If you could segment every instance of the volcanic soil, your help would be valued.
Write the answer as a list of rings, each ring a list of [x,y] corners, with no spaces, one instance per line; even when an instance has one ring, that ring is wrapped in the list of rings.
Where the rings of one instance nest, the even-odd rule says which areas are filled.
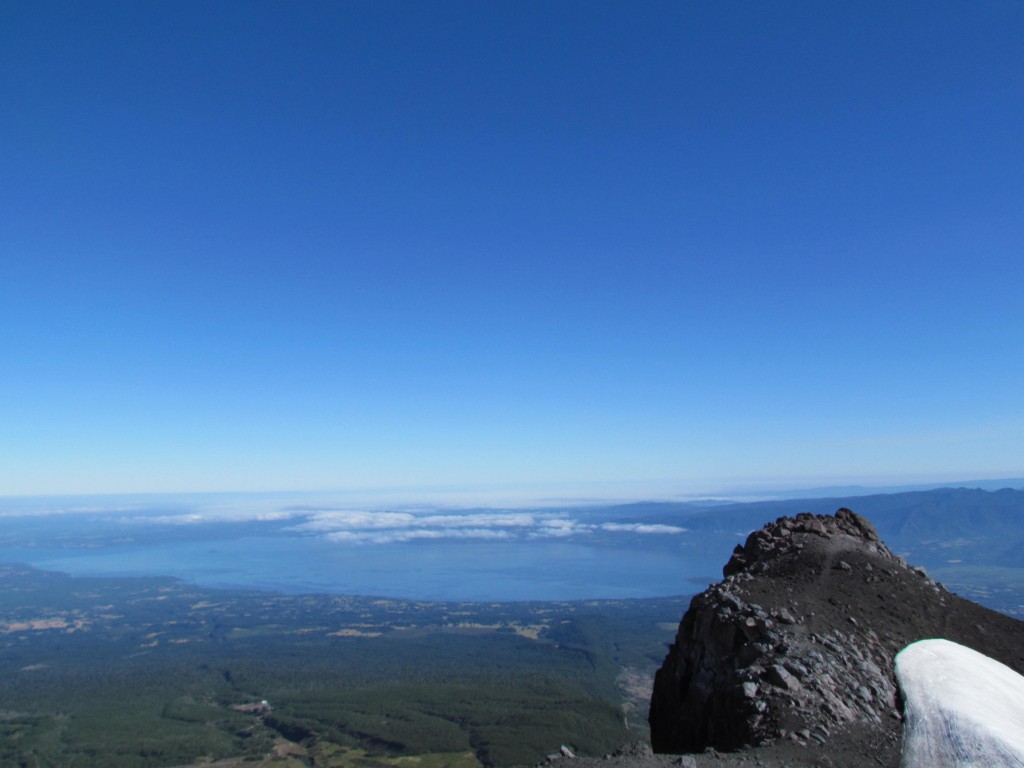
[[[727,577],[693,599],[657,679],[652,697],[652,744],[687,743],[686,754],[654,754],[646,744],[630,744],[603,758],[558,759],[568,768],[659,768],[663,766],[834,766],[838,768],[899,767],[903,717],[893,670],[893,658],[906,645],[925,638],[945,638],[979,651],[1024,674],[1024,623],[959,597],[889,552],[868,521],[845,509],[832,516],[800,515],[766,524],[734,552],[725,569]],[[683,722],[697,715],[707,721],[709,712],[724,713],[735,720],[727,730],[706,725],[696,728]]]

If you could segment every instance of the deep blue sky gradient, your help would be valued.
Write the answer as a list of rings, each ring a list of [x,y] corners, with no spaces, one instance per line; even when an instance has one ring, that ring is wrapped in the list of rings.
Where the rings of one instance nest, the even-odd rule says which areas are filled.
[[[0,494],[417,487],[438,498],[466,487],[576,494],[663,495],[744,485],[931,480],[1024,474],[1024,5],[1018,2],[821,3],[179,2],[4,3],[0,23]]]

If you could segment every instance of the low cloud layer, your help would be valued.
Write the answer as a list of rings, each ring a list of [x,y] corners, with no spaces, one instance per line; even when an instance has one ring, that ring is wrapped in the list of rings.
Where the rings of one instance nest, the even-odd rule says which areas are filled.
[[[663,524],[621,523],[604,523],[599,526],[602,530],[616,532],[628,532],[642,534],[676,534],[685,532],[687,530],[681,527]]]
[[[330,541],[350,543],[386,543],[418,540],[455,539],[501,540],[506,539],[542,539],[592,536],[599,533],[654,534],[681,534],[686,528],[660,524],[605,522],[584,522],[566,512],[519,511],[423,513],[382,511],[337,511],[313,512],[305,521],[292,527],[296,531],[322,534]]]
[[[335,543],[375,544],[435,540],[510,540],[593,539],[611,536],[677,535],[687,530],[675,525],[602,519],[603,510],[582,507],[554,509],[452,510],[429,507],[409,507],[386,509],[357,509],[321,504],[296,504],[280,498],[184,503],[148,506],[144,503],[97,506],[36,507],[28,515],[19,509],[21,516],[64,514],[136,527],[231,525],[260,525],[261,536],[274,534],[316,536]]]

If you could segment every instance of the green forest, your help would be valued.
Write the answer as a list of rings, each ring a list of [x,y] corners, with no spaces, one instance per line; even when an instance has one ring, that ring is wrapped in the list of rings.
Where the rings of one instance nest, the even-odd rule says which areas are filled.
[[[234,758],[266,765],[383,766],[418,755],[420,768],[533,765],[564,744],[584,754],[601,755],[628,741],[646,737],[643,702],[621,684],[623,672],[650,676],[660,663],[686,602],[685,598],[547,603],[433,603],[336,596],[297,596],[203,589],[170,579],[75,579],[22,566],[0,566],[0,757],[2,765],[131,768],[195,765]]]

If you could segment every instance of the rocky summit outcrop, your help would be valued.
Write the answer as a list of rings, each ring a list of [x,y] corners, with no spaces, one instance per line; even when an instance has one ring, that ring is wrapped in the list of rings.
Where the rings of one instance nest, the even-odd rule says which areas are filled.
[[[822,765],[899,765],[901,711],[893,670],[893,657],[910,642],[929,637],[943,637],[978,650],[1021,672],[1024,668],[1024,624],[955,596],[888,550],[871,523],[846,508],[831,516],[803,514],[769,523],[736,548],[724,569],[725,579],[693,598],[655,681],[650,708],[651,742],[656,752],[680,754],[789,745],[823,755]]]

